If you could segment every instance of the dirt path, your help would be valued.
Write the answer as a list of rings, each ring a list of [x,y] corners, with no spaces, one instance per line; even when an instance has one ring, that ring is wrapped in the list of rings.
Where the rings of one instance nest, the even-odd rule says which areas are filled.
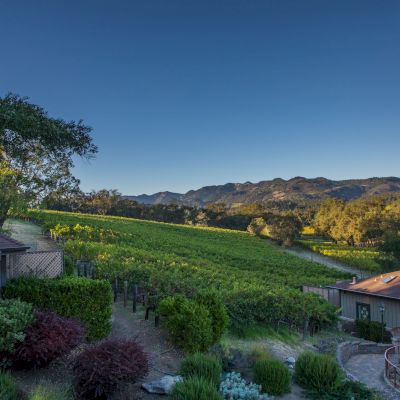
[[[139,307],[137,313],[133,313],[130,307],[124,308],[122,302],[116,302],[113,306],[113,323],[111,336],[135,338],[143,347],[149,358],[150,369],[145,381],[157,379],[169,374],[174,375],[178,373],[179,368],[183,355],[180,351],[173,347],[167,340],[167,333],[160,328],[154,328],[154,316],[150,315],[149,321],[144,320],[144,308]],[[152,395],[141,390],[136,386],[137,393],[135,399],[138,398],[147,400],[160,399],[160,395]]]
[[[16,219],[7,219],[4,224],[3,229],[8,233],[15,239],[21,242],[30,246],[32,251],[42,250],[45,251],[50,250],[54,250],[58,249],[57,243],[42,234],[41,227],[37,225],[30,222]]]
[[[367,271],[362,271],[335,260],[331,258],[315,252],[295,246],[296,247],[287,248],[283,249],[288,253],[297,256],[306,260],[313,261],[326,266],[332,268],[336,269],[340,271],[349,272],[355,276],[359,278],[366,278],[372,275]]]

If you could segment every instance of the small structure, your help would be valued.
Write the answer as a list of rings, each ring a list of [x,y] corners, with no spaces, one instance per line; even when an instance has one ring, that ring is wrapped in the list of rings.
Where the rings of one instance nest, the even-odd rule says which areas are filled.
[[[4,286],[10,275],[10,272],[16,260],[17,256],[25,253],[29,248],[29,246],[27,246],[14,239],[11,238],[3,234],[0,234],[0,287]]]
[[[334,285],[327,286],[328,289],[334,289],[338,291],[340,300],[339,305],[342,309],[341,314],[343,318],[351,320],[360,319],[382,322],[386,323],[388,329],[400,327],[400,270],[388,273],[379,275],[357,281],[356,277],[351,281],[346,281],[338,282]]]
[[[30,247],[14,239],[0,233],[0,288],[4,286],[8,280],[23,276],[32,276],[40,278],[55,278],[61,275],[64,270],[64,255],[63,250],[39,251],[30,251]]]

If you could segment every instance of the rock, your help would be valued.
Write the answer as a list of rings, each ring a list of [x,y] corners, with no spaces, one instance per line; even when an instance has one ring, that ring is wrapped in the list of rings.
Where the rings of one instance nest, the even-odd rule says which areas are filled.
[[[294,357],[287,357],[285,361],[287,364],[295,364],[296,361]]]
[[[146,390],[147,392],[157,394],[169,394],[176,383],[181,381],[183,380],[181,376],[173,376],[167,375],[157,380],[142,384],[142,388]]]
[[[289,369],[294,369],[294,367],[296,362],[295,358],[290,356],[285,359],[285,363],[286,363]]]

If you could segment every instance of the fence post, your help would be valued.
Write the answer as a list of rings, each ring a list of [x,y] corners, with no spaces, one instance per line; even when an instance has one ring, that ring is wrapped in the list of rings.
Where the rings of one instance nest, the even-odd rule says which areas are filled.
[[[118,284],[118,278],[115,278],[113,285],[114,298],[114,302],[118,301],[117,300]]]
[[[137,312],[137,297],[138,287],[135,283],[133,286],[133,306],[132,310],[134,314],[135,313]]]
[[[123,290],[124,296],[124,306],[126,309],[127,304],[128,290],[128,282],[126,279],[124,282],[124,292]]]

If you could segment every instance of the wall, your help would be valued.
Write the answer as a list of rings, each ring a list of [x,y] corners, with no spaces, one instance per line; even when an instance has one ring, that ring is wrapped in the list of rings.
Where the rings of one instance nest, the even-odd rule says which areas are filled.
[[[379,307],[383,301],[385,306],[384,321],[388,328],[400,327],[400,301],[365,295],[346,292],[341,292],[341,298],[342,316],[347,318],[356,319],[356,303],[358,302],[368,304],[370,305],[371,320],[381,322],[381,314],[379,310]]]

